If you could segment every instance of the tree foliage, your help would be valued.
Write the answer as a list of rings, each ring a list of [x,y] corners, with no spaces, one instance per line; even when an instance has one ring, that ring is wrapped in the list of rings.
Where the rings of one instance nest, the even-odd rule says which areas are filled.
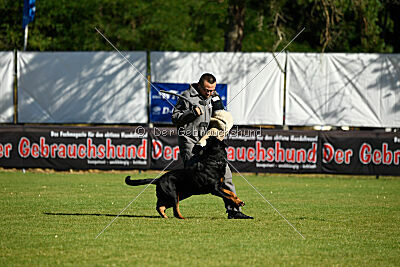
[[[305,31],[289,46],[289,51],[338,52],[400,52],[399,33],[400,1],[378,0],[203,0],[144,0],[140,1],[124,0],[36,0],[36,18],[29,26],[28,51],[95,51],[112,49],[95,30],[97,26],[120,50],[200,51],[279,51],[305,26]],[[0,0],[0,50],[22,50],[23,44],[22,14],[23,0]]]

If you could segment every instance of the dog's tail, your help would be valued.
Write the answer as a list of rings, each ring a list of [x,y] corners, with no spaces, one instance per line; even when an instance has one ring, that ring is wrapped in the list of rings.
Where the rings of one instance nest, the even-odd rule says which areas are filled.
[[[136,186],[148,184],[156,184],[158,179],[143,179],[133,180],[129,179],[132,177],[128,176],[125,179],[125,183],[128,185],[132,186]]]

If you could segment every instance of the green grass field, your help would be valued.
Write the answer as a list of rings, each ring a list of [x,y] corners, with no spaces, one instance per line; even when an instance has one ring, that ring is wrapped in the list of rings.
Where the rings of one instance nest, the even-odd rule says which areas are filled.
[[[169,219],[160,219],[155,209],[155,186],[151,185],[141,196],[96,239],[95,238],[146,186],[130,187],[124,184],[125,173],[110,172],[102,173],[47,173],[11,171],[0,172],[1,193],[0,265],[154,265],[243,266],[248,265],[267,266],[271,265],[376,266],[400,266],[400,177],[391,177],[362,177],[307,175],[244,175],[305,237],[305,241],[239,176],[233,176],[239,197],[246,202],[244,213],[254,216],[255,220],[227,220],[222,199],[209,195],[195,196],[180,202],[181,213],[188,219],[180,220],[173,218],[172,211],[168,210]],[[133,177],[155,177],[158,172],[146,172]]]

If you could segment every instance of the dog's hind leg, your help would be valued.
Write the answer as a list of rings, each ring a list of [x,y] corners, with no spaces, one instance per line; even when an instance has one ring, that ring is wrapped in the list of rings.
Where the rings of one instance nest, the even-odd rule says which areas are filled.
[[[181,219],[185,219],[182,215],[179,209],[179,196],[178,194],[177,199],[175,206],[173,208],[174,216],[177,218]]]
[[[166,214],[165,213],[166,207],[164,206],[157,206],[156,209],[158,213],[159,213],[161,217],[166,218],[168,218]]]

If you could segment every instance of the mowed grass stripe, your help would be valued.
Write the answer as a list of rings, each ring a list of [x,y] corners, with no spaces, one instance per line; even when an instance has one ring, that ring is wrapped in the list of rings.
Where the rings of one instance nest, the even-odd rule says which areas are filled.
[[[160,219],[155,209],[155,186],[150,187],[95,241],[96,236],[145,186],[129,187],[124,184],[125,173],[49,173],[0,171],[0,206],[2,218],[0,222],[0,265],[77,265],[186,265],[240,266],[251,265],[345,265],[398,266],[400,262],[400,233],[398,225],[400,217],[400,181],[398,177],[383,177],[378,180],[373,177],[328,176],[316,175],[244,175],[305,237],[305,241],[239,176],[233,176],[239,197],[246,202],[245,213],[254,216],[255,220],[227,220],[222,200],[210,195],[194,196],[180,203],[181,212],[188,219],[183,221],[173,218],[171,210],[167,212],[169,219]],[[157,176],[156,172],[147,172],[140,174],[134,174],[134,178],[149,178]]]

